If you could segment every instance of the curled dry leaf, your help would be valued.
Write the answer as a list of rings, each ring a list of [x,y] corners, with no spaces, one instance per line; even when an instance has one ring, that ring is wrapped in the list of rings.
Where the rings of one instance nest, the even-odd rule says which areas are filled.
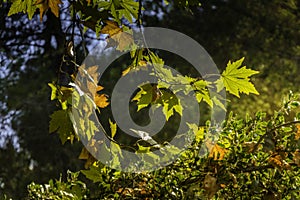
[[[217,144],[213,144],[212,142],[208,141],[207,140],[206,145],[209,151],[210,152],[208,157],[213,158],[215,160],[223,160],[225,156],[228,151],[227,149],[223,148]]]
[[[296,150],[293,154],[293,160],[295,164],[299,167],[300,167],[300,150]]]
[[[253,141],[249,142],[244,142],[242,145],[246,152],[250,153],[253,152],[255,145],[256,147],[257,142]],[[259,149],[262,145],[260,144],[258,145]]]
[[[299,140],[300,138],[300,124],[298,124],[297,126],[296,124],[297,131],[295,135],[295,140]]]
[[[268,160],[269,163],[280,170],[284,169],[286,170],[290,170],[291,168],[291,167],[284,159],[280,154],[274,153]]]
[[[209,174],[207,174],[204,179],[203,186],[203,187],[206,191],[206,193],[209,199],[212,199],[216,192],[217,192],[218,188],[217,182],[217,178],[216,178]]]

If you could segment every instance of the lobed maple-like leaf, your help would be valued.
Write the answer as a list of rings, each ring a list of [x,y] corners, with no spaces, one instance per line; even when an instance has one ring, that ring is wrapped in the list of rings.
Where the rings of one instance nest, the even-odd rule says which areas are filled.
[[[215,81],[217,88],[217,92],[221,91],[225,86],[226,91],[238,97],[240,97],[239,93],[244,93],[248,95],[250,93],[256,94],[258,95],[259,94],[252,83],[250,81],[249,77],[260,72],[257,71],[249,69],[247,69],[246,66],[241,67],[243,60],[244,62],[244,58],[241,58],[241,59],[235,62],[231,63],[231,61],[229,61],[226,68],[223,72],[220,78],[216,81]]]
[[[112,40],[113,39],[117,44],[117,50],[123,51],[125,50],[134,43],[134,41],[132,35],[126,32],[123,32],[122,28],[119,27],[118,23],[113,21],[108,20],[107,19],[106,24],[101,31],[102,34],[108,34]]]
[[[62,143],[64,144],[70,137],[73,133],[73,127],[68,114],[68,111],[64,110],[57,110],[59,111],[55,111],[50,117],[51,118],[49,126],[49,132],[52,133],[56,131],[58,133]]]
[[[36,5],[40,5],[39,9],[40,13],[40,20],[41,22],[46,11],[50,8],[52,13],[57,17],[59,16],[59,4],[63,4],[64,3],[60,0],[37,0],[35,4]]]

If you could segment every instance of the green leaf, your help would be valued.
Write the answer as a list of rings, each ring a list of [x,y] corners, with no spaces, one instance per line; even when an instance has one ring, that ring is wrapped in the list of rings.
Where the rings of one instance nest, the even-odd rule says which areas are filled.
[[[49,126],[49,132],[52,133],[56,131],[59,135],[60,139],[63,145],[68,139],[74,138],[72,137],[73,133],[73,127],[71,122],[67,111],[65,110],[58,110],[60,111],[56,111],[49,117],[51,118]]]
[[[215,82],[217,87],[217,92],[221,91],[225,86],[226,91],[240,98],[239,93],[244,93],[248,95],[250,93],[256,94],[258,95],[259,94],[252,83],[250,81],[249,77],[255,74],[259,73],[260,72],[254,70],[248,69],[244,66],[240,68],[244,59],[245,58],[241,58],[241,59],[237,61],[232,63],[229,61],[225,70],[222,74],[220,78]]]
[[[213,107],[213,103],[211,98],[210,97],[209,93],[207,89],[204,89],[198,92],[196,92],[196,98],[199,103],[203,100],[205,102],[211,107]]]
[[[174,114],[174,111],[181,115],[182,117],[182,107],[178,98],[173,94],[167,91],[162,91],[161,101],[160,103],[162,104],[163,108],[163,112],[165,116],[167,121],[168,121],[170,117]]]
[[[117,130],[117,126],[115,122],[114,124],[109,118],[109,122],[111,131],[111,137],[113,138],[115,135]]]
[[[22,6],[19,5],[22,5],[22,0],[16,0],[14,1],[13,1],[9,11],[8,14],[8,16],[11,16],[12,15],[23,11]]]
[[[199,127],[195,124],[191,124],[187,123],[188,127],[192,130],[195,135],[195,139],[197,143],[198,142],[199,143],[203,138],[204,140],[204,129],[203,127]]]
[[[81,173],[85,175],[86,177],[87,178],[93,181],[93,183],[100,182],[102,181],[102,176],[101,171],[99,171],[97,167],[93,166],[91,166],[89,170],[81,170]]]
[[[140,86],[140,90],[132,100],[133,101],[137,101],[137,105],[138,107],[137,111],[141,110],[141,109],[146,107],[152,102],[153,96],[153,88],[151,84],[146,84],[142,86]]]
[[[29,20],[30,18],[31,20],[35,12],[36,8],[33,1],[31,0],[23,0],[25,1],[20,0],[16,0],[14,1],[13,1],[9,11],[8,16],[10,16],[17,13],[22,12],[27,12]]]

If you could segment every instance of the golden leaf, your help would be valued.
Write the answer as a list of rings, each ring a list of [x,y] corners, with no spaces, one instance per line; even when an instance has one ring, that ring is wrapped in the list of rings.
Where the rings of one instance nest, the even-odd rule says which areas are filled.
[[[57,17],[59,16],[59,6],[57,5],[64,3],[60,0],[37,0],[35,4],[36,5],[40,5],[39,9],[40,11],[40,21],[42,21],[43,17],[43,16],[48,9],[50,8],[52,13]]]
[[[101,31],[102,34],[109,34],[110,36],[111,37],[121,32],[122,32],[122,30],[118,25],[118,23],[113,21],[108,20],[104,22],[106,23],[106,24]]]
[[[98,94],[96,93],[94,97],[94,101],[97,106],[101,108],[103,108],[109,105],[109,102],[106,101],[108,100],[105,94]]]
[[[223,159],[225,155],[228,151],[217,144],[213,145],[214,144],[210,142],[206,142],[206,145],[207,147],[210,152],[208,157],[213,158],[215,160],[223,160]]]
[[[101,31],[102,34],[109,34],[110,38],[116,42],[117,42],[117,50],[123,51],[127,49],[128,47],[134,43],[134,41],[132,35],[123,31],[118,25],[118,23],[113,21],[108,20],[107,19],[106,24]]]

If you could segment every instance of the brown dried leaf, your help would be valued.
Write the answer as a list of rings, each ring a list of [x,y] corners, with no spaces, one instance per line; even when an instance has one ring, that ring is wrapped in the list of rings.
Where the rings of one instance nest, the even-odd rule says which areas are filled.
[[[208,157],[213,158],[215,160],[223,160],[224,157],[228,151],[217,144],[213,145],[211,142],[207,142],[206,145],[208,148],[210,152]]]
[[[295,135],[295,140],[299,140],[300,138],[300,124],[298,124],[297,126],[296,124],[297,131]]]
[[[209,174],[207,174],[204,179],[203,186],[206,191],[206,193],[209,199],[213,198],[213,197],[217,191],[218,190],[217,179],[211,175]]]
[[[40,21],[42,21],[43,17],[43,16],[48,9],[50,8],[52,13],[57,17],[59,16],[59,4],[63,4],[64,3],[60,0],[37,0],[35,4],[36,5],[40,5],[39,9],[40,11]]]
[[[299,167],[300,167],[300,150],[296,150],[293,154],[293,160],[295,164]]]
[[[269,163],[275,167],[281,170],[284,169],[291,169],[291,167],[283,158],[280,154],[276,153],[274,153],[268,160]]]

